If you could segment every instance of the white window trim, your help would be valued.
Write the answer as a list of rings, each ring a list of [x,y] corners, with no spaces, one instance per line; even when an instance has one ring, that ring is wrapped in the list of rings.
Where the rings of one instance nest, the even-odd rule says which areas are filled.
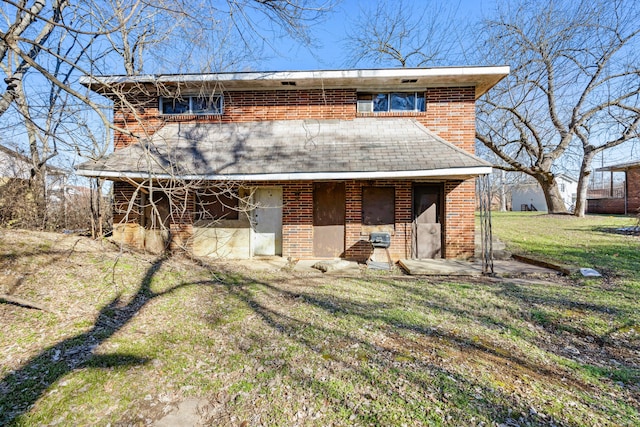
[[[189,101],[189,111],[182,113],[164,113],[164,99],[169,99],[167,100],[178,98],[176,97],[159,97],[159,110],[161,115],[173,116],[192,115],[222,115],[224,111],[224,97],[221,95],[213,95],[209,96],[195,95],[186,95],[179,98],[181,98]],[[203,98],[208,97],[214,98],[219,100],[220,107],[217,112],[210,111],[206,112],[194,112],[193,104],[193,100],[199,98]]]
[[[423,91],[418,91],[409,92],[399,91],[385,92],[381,91],[382,92],[371,92],[372,98],[371,100],[363,100],[361,99],[357,100],[357,113],[371,113],[375,114],[382,113],[419,113],[426,112],[426,98]],[[412,110],[400,110],[391,108],[391,95],[395,93],[399,93],[414,94],[414,105]],[[374,100],[379,95],[386,95],[388,109],[385,111],[374,111]],[[425,108],[422,110],[417,109],[418,105],[419,94],[424,101]]]

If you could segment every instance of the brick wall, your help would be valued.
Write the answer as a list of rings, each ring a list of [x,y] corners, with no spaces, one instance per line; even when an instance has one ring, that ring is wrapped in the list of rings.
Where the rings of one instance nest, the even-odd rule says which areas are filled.
[[[345,258],[364,261],[371,255],[371,246],[368,242],[370,230],[362,225],[362,188],[366,186],[393,187],[395,196],[394,222],[389,251],[393,260],[411,257],[412,180],[350,180],[345,182],[346,194],[345,227]],[[283,191],[283,256],[301,259],[313,259],[313,183],[309,181],[279,182],[247,182],[242,185],[251,187],[264,186],[281,186]],[[444,258],[468,258],[474,255],[474,205],[473,201],[474,187],[473,181],[451,181],[445,183],[445,215],[443,227],[445,241]],[[136,190],[133,185],[117,181],[114,186],[114,204],[118,213],[114,218],[114,227],[117,240],[135,247],[144,248],[146,235],[144,229],[140,224],[140,197],[130,206],[129,201]],[[193,195],[174,194],[170,225],[170,250],[190,250],[192,244],[194,201]]]
[[[411,257],[411,220],[412,198],[410,181],[385,180],[357,181],[352,180],[346,182],[345,258],[364,261],[371,255],[371,246],[368,242],[370,230],[362,226],[362,190],[363,186],[387,187],[393,187],[395,191],[395,221],[391,235],[391,245],[388,251],[394,260]]]
[[[627,193],[627,204],[628,202],[627,211],[630,214],[635,214],[640,212],[640,168],[629,169],[626,173]]]
[[[624,198],[605,198],[601,199],[587,199],[587,213],[596,214],[625,214],[625,202]]]
[[[624,198],[611,198],[587,199],[587,212],[597,214],[628,214],[632,215],[640,213],[640,168],[633,168],[626,171],[626,207]]]
[[[283,187],[283,256],[301,259],[308,259],[313,257],[313,183],[308,181],[293,182],[281,183]]]
[[[449,181],[445,183],[445,243],[444,258],[470,258],[474,256],[475,242],[475,184],[474,180],[467,180],[465,181]]]
[[[429,88],[424,96],[427,104],[426,114],[417,118],[423,125],[446,140],[471,153],[475,151],[475,89],[471,87],[451,87],[447,88]]]
[[[220,116],[159,116],[158,97],[149,95],[131,95],[130,105],[135,105],[135,112],[116,102],[113,123],[127,132],[114,134],[114,147],[118,149],[151,135],[165,123],[171,121],[211,123],[250,121],[309,119],[340,119],[345,120],[367,116],[356,112],[356,89],[330,89],[322,90],[236,91],[224,93],[224,114]],[[470,152],[474,152],[475,132],[474,87],[456,88],[430,88],[425,91],[426,112],[395,113],[374,116],[412,117],[448,141]],[[363,185],[395,186],[396,218],[390,251],[394,259],[411,257],[411,220],[412,198],[410,181],[380,181],[346,181],[347,197],[345,235],[345,256],[354,259],[367,258],[368,247],[364,242],[369,237],[361,228],[361,197]],[[298,258],[311,258],[313,254],[313,184],[309,182],[272,182],[267,185],[283,185],[283,255]],[[464,182],[457,181],[445,183],[445,219],[444,223],[445,243],[444,256],[448,258],[468,257],[473,255],[475,190],[474,184],[472,180]],[[132,193],[132,187],[117,182],[114,191],[114,224],[127,224],[130,230],[139,222],[139,215],[135,212],[124,215],[123,207]],[[188,247],[193,227],[192,221],[193,199],[184,212],[175,218],[170,226],[173,246]]]
[[[312,90],[241,91],[224,92],[223,115],[194,115],[160,116],[158,96],[151,96],[147,94],[135,96],[132,94],[128,103],[116,102],[114,106],[114,124],[128,133],[115,132],[114,145],[117,150],[135,142],[139,138],[149,137],[165,123],[173,122],[223,123],[280,120],[317,119],[354,119],[356,110],[356,91],[351,89],[333,89],[321,90]]]
[[[275,120],[316,119],[352,119],[356,117],[414,117],[428,128],[447,140],[473,153],[475,138],[475,106],[474,101],[475,91],[474,87],[455,87],[451,88],[430,88],[425,91],[426,112],[399,112],[380,114],[356,114],[356,89],[237,91],[224,92],[224,115],[200,115],[160,116],[158,96],[152,96],[147,93],[130,96],[129,103],[115,102],[114,124],[141,138],[150,136],[165,123],[171,121],[213,123],[241,122]],[[135,141],[137,137],[127,134],[115,133],[115,148],[121,148]]]

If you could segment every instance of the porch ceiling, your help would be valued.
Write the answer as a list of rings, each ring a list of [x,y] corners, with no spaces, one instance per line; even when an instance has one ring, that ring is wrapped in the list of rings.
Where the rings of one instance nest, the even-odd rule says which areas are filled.
[[[215,124],[167,124],[147,141],[117,151],[99,161],[89,161],[78,166],[78,175],[116,179],[125,178],[136,179],[180,177],[184,179],[241,180],[357,179],[378,178],[428,178],[432,177],[465,178],[490,173],[491,164],[447,142],[413,119],[393,118],[376,119],[363,118],[352,120],[294,120]]]

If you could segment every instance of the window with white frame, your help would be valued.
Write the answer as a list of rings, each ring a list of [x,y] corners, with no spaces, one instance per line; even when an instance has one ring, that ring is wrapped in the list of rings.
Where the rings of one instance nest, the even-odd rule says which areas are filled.
[[[199,115],[218,115],[222,114],[223,108],[223,99],[221,95],[213,95],[207,96],[199,95],[197,96],[165,97],[161,97],[159,101],[159,107],[161,114],[170,115],[182,115],[186,114]]]
[[[425,98],[423,92],[391,92],[387,93],[358,93],[357,109],[359,113],[399,112],[424,112],[426,108]]]

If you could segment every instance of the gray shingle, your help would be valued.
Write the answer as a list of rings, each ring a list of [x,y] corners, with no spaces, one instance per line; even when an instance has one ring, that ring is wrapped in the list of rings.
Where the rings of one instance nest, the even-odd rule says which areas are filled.
[[[387,118],[362,118],[353,120],[298,120],[219,124],[167,124],[148,141],[119,150],[97,162],[85,162],[78,167],[78,173],[88,175],[102,171],[130,173],[173,174],[196,176],[304,173],[411,171],[433,171],[441,169],[486,167],[490,164],[445,141],[413,119]]]

